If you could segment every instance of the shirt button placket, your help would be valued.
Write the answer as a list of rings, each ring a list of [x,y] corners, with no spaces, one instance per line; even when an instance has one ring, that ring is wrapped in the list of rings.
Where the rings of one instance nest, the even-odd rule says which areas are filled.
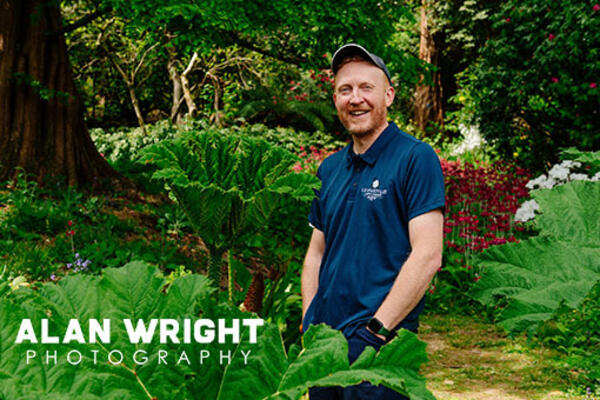
[[[356,197],[358,190],[358,183],[363,170],[363,165],[358,165],[354,166],[355,170],[354,170],[352,182],[350,190],[349,201],[353,201]]]

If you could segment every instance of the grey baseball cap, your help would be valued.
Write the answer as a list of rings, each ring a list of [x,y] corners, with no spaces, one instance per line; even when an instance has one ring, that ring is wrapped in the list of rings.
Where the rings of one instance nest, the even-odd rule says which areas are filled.
[[[353,43],[348,44],[344,45],[337,49],[333,56],[331,65],[334,75],[336,74],[339,68],[341,61],[350,56],[359,55],[370,61],[377,67],[381,69],[385,74],[391,86],[392,85],[392,81],[388,70],[384,62],[381,58],[365,49],[365,48],[357,44]]]

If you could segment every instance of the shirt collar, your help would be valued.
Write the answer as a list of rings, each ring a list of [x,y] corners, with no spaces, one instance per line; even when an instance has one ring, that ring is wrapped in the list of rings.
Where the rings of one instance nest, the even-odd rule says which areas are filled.
[[[394,122],[389,122],[388,126],[384,130],[375,141],[367,150],[365,153],[356,155],[353,150],[353,141],[348,146],[347,158],[348,166],[352,164],[352,162],[358,162],[362,161],[371,166],[373,166],[381,153],[382,153],[389,143],[398,129]]]

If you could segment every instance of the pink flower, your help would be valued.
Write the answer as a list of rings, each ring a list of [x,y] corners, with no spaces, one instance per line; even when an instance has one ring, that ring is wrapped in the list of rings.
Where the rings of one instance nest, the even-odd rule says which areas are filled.
[[[593,11],[596,12],[600,10],[600,4],[595,4],[593,7]]]
[[[295,172],[299,172],[303,170],[302,166],[298,163],[293,166],[293,169]]]
[[[597,87],[597,83],[595,82],[591,82],[589,86],[589,87],[593,89]]]
[[[552,77],[551,80],[553,83],[556,83],[560,80],[556,77]]]
[[[548,35],[548,38],[551,42],[555,37],[555,35],[551,33]]]

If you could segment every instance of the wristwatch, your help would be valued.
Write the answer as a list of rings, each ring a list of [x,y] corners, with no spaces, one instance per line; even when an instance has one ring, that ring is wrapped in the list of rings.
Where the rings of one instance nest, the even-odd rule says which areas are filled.
[[[388,338],[391,334],[390,330],[386,329],[381,321],[380,321],[376,318],[372,317],[367,324],[367,328],[374,333],[382,335]]]

